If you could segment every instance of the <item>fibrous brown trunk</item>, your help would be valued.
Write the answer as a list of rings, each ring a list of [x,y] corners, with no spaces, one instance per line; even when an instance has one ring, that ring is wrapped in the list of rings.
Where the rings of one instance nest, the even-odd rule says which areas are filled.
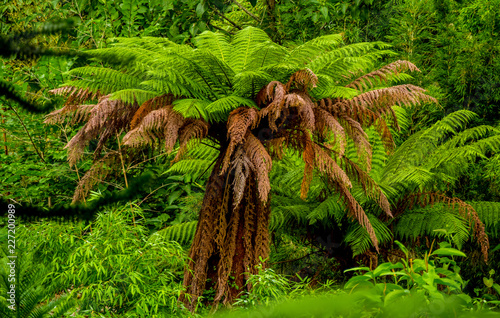
[[[268,256],[269,244],[268,226],[270,214],[270,205],[262,203],[259,197],[256,185],[256,176],[251,172],[245,184],[245,192],[241,201],[237,206],[233,206],[233,181],[234,175],[229,171],[220,175],[224,151],[221,151],[208,181],[195,235],[189,254],[190,259],[184,274],[184,286],[186,290],[180,300],[185,303],[190,310],[194,309],[197,301],[204,291],[212,288],[215,292],[213,303],[230,303],[243,291],[250,287],[246,285],[249,273],[256,273],[256,265]]]

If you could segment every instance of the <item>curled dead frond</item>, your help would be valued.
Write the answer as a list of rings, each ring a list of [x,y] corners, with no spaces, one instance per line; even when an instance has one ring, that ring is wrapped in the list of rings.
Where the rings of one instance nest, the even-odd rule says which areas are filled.
[[[148,100],[141,105],[137,110],[134,115],[130,123],[130,129],[136,128],[138,124],[142,121],[142,119],[152,111],[171,104],[173,100],[173,94],[165,94],[167,95],[162,95]]]
[[[318,78],[316,74],[310,69],[306,68],[307,69],[300,70],[291,75],[289,80],[285,86],[286,91],[290,91],[293,87],[294,88],[302,92],[307,94],[308,90],[309,90],[317,86],[318,82]]]
[[[285,96],[285,105],[287,109],[293,108],[297,108],[297,112],[300,119],[300,126],[311,131],[314,129],[315,123],[315,118],[313,108],[314,104],[309,96],[305,93],[299,91],[295,91],[290,93]]]
[[[180,128],[179,137],[180,147],[177,154],[173,161],[175,162],[179,161],[186,151],[188,147],[189,142],[194,139],[200,141],[207,136],[210,125],[205,121],[201,119],[187,119],[183,127]]]
[[[344,129],[340,123],[330,113],[319,107],[313,107],[314,114],[315,120],[315,129],[314,131],[318,134],[320,138],[324,139],[328,139],[328,133],[331,132],[334,134],[334,138],[333,142],[335,143],[338,141],[339,148],[338,151],[338,156],[342,157],[344,153],[347,140]],[[327,144],[324,146],[328,147],[331,145]]]
[[[345,87],[354,88],[362,92],[374,87],[388,80],[390,76],[395,75],[402,72],[409,71],[420,71],[414,64],[408,61],[403,60],[399,60],[389,64],[379,69],[371,72],[360,77],[350,83]]]
[[[73,115],[71,123],[75,124],[88,119],[90,105],[80,105],[86,101],[99,99],[102,96],[97,92],[91,92],[90,90],[69,86],[63,87],[51,90],[50,92],[56,95],[62,95],[67,97],[66,101],[63,107],[52,112],[46,115],[44,123],[49,124],[55,124],[64,122],[65,119]]]
[[[115,170],[118,163],[120,159],[119,152],[113,151],[114,152],[109,152],[102,158],[93,164],[91,168],[87,171],[78,183],[73,196],[72,200],[72,204],[79,202],[85,199],[90,191],[93,187],[101,182],[104,178]]]
[[[231,112],[228,119],[227,128],[228,129],[227,136],[229,140],[229,144],[224,158],[223,164],[222,173],[226,172],[229,166],[231,158],[236,147],[238,145],[242,144],[247,133],[249,129],[253,129],[258,125],[260,118],[257,110],[253,108],[245,107],[239,107]]]
[[[269,121],[269,126],[272,131],[277,131],[276,120],[282,116],[282,115],[286,116],[288,114],[283,114],[284,110],[286,110],[285,103],[285,97],[286,91],[285,86],[281,83],[277,81],[272,81],[265,87],[259,92],[256,98],[258,105],[264,104],[267,106],[260,110],[260,119],[267,116]],[[268,100],[271,103],[267,104]]]
[[[245,137],[245,142],[243,147],[254,166],[254,172],[256,176],[259,195],[260,200],[265,203],[268,199],[268,196],[271,188],[270,183],[269,176],[272,166],[272,160],[269,154],[258,138],[257,138],[249,131]]]
[[[160,109],[152,111],[147,115],[145,116],[137,127],[129,131],[123,138],[124,145],[128,145],[134,147],[138,147],[147,144],[153,143],[155,139],[165,140],[165,147],[167,151],[172,151],[175,144],[178,138],[179,130],[186,120],[180,114],[173,110],[172,106],[167,106]]]
[[[241,145],[239,144],[234,156],[234,160],[232,161],[230,171],[234,173],[233,188],[234,194],[233,203],[234,209],[238,206],[243,196],[245,189],[245,185],[249,176],[250,176],[251,171],[255,171],[255,167],[253,163],[248,156],[248,155]]]
[[[82,156],[85,148],[91,140],[98,138],[98,144],[94,154],[95,157],[99,155],[102,149],[104,144],[109,138],[113,137],[123,129],[127,127],[133,115],[137,109],[139,105],[125,103],[119,100],[110,100],[108,95],[100,98],[98,103],[90,109],[89,119],[86,123],[68,143],[65,148],[68,148],[68,160],[71,166],[75,164]]]

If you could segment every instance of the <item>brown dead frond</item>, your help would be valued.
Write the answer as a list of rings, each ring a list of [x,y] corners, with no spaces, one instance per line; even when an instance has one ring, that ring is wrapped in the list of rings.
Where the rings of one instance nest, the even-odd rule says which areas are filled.
[[[291,75],[289,80],[285,86],[286,91],[290,91],[292,89],[296,89],[302,92],[307,94],[308,90],[309,90],[317,86],[318,78],[315,73],[311,70],[306,68],[307,69],[300,70]]]
[[[300,119],[300,126],[311,131],[314,129],[315,123],[315,117],[313,109],[314,108],[314,104],[309,96],[305,93],[299,91],[295,91],[290,93],[285,96],[285,104],[287,108],[297,108],[297,112]]]
[[[231,165],[230,171],[234,173],[233,186],[234,196],[233,201],[233,205],[235,209],[240,203],[244,193],[245,189],[245,185],[247,180],[250,175],[251,171],[255,171],[255,167],[254,165],[241,145],[239,145],[235,153],[234,158]]]
[[[354,88],[362,92],[381,84],[389,79],[391,75],[396,75],[402,72],[409,71],[420,71],[414,64],[408,61],[399,60],[384,66],[377,70],[371,72],[356,79],[345,87]]]
[[[85,199],[94,186],[98,184],[111,173],[115,170],[120,160],[119,152],[114,151],[108,152],[105,156],[93,164],[91,168],[87,171],[78,183],[73,196],[72,200],[72,204],[79,202]]]
[[[343,126],[348,135],[353,141],[357,151],[358,157],[361,159],[365,158],[366,167],[368,171],[371,169],[371,163],[372,153],[371,144],[369,143],[368,136],[362,127],[360,123],[344,114],[339,114],[339,121]]]
[[[353,161],[346,157],[342,157],[340,161],[340,167],[345,171],[348,176],[350,180],[355,180],[362,188],[364,193],[370,198],[376,202],[381,209],[385,212],[388,217],[393,217],[391,210],[389,201],[376,182],[371,178],[367,172],[362,169]]]
[[[173,161],[175,162],[179,161],[186,151],[188,147],[188,143],[192,140],[196,139],[196,140],[200,141],[207,136],[210,125],[205,120],[199,119],[187,119],[184,125],[180,128],[179,133],[179,139],[180,147],[177,154]]]
[[[339,147],[338,152],[338,156],[341,157],[344,155],[346,143],[347,143],[346,137],[344,129],[337,119],[330,114],[330,113],[319,107],[313,107],[314,114],[315,120],[315,133],[317,133],[321,139],[327,140],[331,131],[334,135],[333,143],[338,142]],[[325,144],[326,148],[330,146],[330,144]]]
[[[303,135],[307,137],[304,149],[302,155],[305,165],[303,179],[301,185],[301,191],[300,193],[301,199],[305,200],[309,191],[310,185],[312,181],[313,177],[314,165],[314,161],[316,157],[313,142],[308,134]]]
[[[322,148],[318,144],[313,144],[313,147],[315,154],[314,166],[321,172],[328,176],[330,180],[342,185],[347,188],[351,188],[352,184],[349,178],[346,173],[330,155]]]
[[[130,123],[130,129],[136,128],[138,124],[142,121],[144,117],[150,113],[151,111],[156,110],[165,106],[171,105],[173,98],[173,94],[167,94],[165,95],[161,95],[148,100],[141,105],[137,110],[132,119]]]
[[[268,196],[271,188],[270,183],[269,176],[272,166],[272,160],[269,154],[258,138],[257,138],[249,131],[245,137],[245,142],[243,147],[254,166],[254,172],[256,176],[259,195],[260,200],[265,203],[268,199]]]
[[[259,92],[256,98],[258,105],[267,105],[261,109],[259,114],[261,118],[268,117],[269,122],[269,126],[272,131],[277,131],[278,129],[276,123],[277,119],[284,115],[284,116],[288,115],[282,113],[286,110],[285,103],[285,97],[286,91],[285,86],[281,83],[277,81],[272,81]],[[268,104],[266,103],[271,102]]]
[[[229,140],[229,144],[224,158],[223,164],[222,173],[226,172],[230,164],[231,157],[236,147],[237,146],[243,143],[246,135],[249,130],[254,128],[258,125],[260,118],[257,110],[253,108],[245,107],[239,107],[231,112],[228,117],[227,130],[227,136]]]
[[[100,98],[98,103],[93,107],[91,107],[88,121],[68,143],[65,148],[68,148],[68,160],[71,166],[75,164],[82,156],[85,148],[91,140],[98,138],[98,144],[93,156],[98,156],[104,144],[109,138],[113,137],[123,129],[127,127],[138,106],[137,104],[128,104],[118,100],[110,100],[108,95]]]
[[[92,92],[88,90],[70,86],[66,86],[64,87],[55,89],[50,91],[52,94],[67,96],[66,102],[63,107],[48,114],[45,117],[44,123],[51,124],[63,123],[67,118],[73,116],[71,123],[74,124],[87,120],[89,116],[89,112],[92,105],[82,105],[82,103],[91,100],[97,100],[102,96],[97,92]]]
[[[165,147],[167,151],[172,151],[179,135],[179,129],[181,128],[185,121],[182,115],[175,111],[174,111],[172,106],[167,106],[160,109],[152,111],[147,115],[145,116],[137,127],[129,131],[123,138],[124,145],[128,145],[134,147],[139,147],[146,144],[152,144],[156,139],[165,140]]]

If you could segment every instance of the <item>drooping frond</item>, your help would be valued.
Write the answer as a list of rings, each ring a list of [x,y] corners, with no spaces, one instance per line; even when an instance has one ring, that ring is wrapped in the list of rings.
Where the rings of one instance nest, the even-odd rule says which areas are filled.
[[[260,200],[263,202],[267,202],[270,189],[269,173],[272,167],[272,160],[265,148],[260,141],[249,131],[245,137],[245,142],[243,145],[243,147],[254,166],[257,182],[257,186]]]
[[[233,187],[234,196],[233,201],[233,205],[235,208],[239,205],[244,194],[246,184],[249,177],[252,171],[255,171],[255,167],[253,163],[241,145],[239,145],[234,155],[234,158],[231,164],[230,170],[233,174],[234,172]]]
[[[470,231],[469,227],[466,220],[454,210],[443,204],[438,204],[418,209],[413,209],[403,214],[398,220],[394,228],[395,235],[405,239],[416,239],[423,236],[438,237],[444,234],[436,230],[442,229],[451,235],[455,244],[462,246],[468,240]]]
[[[234,151],[238,145],[242,144],[250,129],[254,128],[259,124],[259,119],[258,112],[253,108],[241,107],[232,111],[228,119],[227,130],[227,135],[229,143],[227,150],[224,157],[222,172],[224,172],[228,169],[231,157]]]
[[[351,227],[344,239],[344,240],[351,248],[353,252],[353,256],[359,255],[369,250],[371,246],[371,238],[369,233],[363,227],[358,224],[351,225]],[[393,236],[392,232],[385,224],[372,214],[368,214],[367,216],[369,220],[373,227],[374,232],[376,236],[379,240],[381,244],[383,244],[391,241]]]
[[[152,111],[147,115],[145,116],[137,127],[129,131],[123,138],[124,145],[135,147],[153,143],[153,141],[158,139],[165,140],[165,147],[167,151],[172,151],[175,144],[178,138],[179,130],[186,120],[177,112],[173,110],[172,106],[168,106],[157,110]]]
[[[500,202],[491,202],[481,201],[479,202],[468,202],[477,212],[478,216],[485,225],[485,228],[488,233],[490,237],[498,238],[500,235]]]
[[[347,87],[354,88],[362,92],[377,86],[381,86],[385,82],[391,79],[391,76],[396,76],[400,73],[406,71],[420,71],[414,64],[408,61],[399,60],[386,65],[379,69],[371,72],[360,77],[348,84]]]
[[[100,153],[104,144],[109,138],[114,137],[123,129],[127,128],[135,112],[138,108],[138,104],[128,104],[118,100],[109,100],[109,95],[101,98],[98,103],[90,111],[89,119],[86,123],[68,143],[65,148],[68,148],[68,158],[70,165],[74,165],[79,160],[83,153],[85,148],[90,141],[99,137],[99,141],[94,154],[96,156]]]
[[[189,246],[191,243],[194,237],[198,221],[190,221],[192,222],[187,222],[169,226],[154,233],[150,236],[149,241],[150,243],[154,243],[157,241],[175,241],[184,246]]]
[[[196,120],[188,119],[180,129],[179,134],[179,140],[180,146],[175,158],[174,157],[174,162],[180,161],[180,159],[185,153],[189,147],[190,141],[195,140],[199,142],[207,136],[210,125],[203,120]]]
[[[73,195],[72,202],[73,203],[79,202],[85,199],[94,186],[98,184],[109,174],[113,172],[114,167],[119,161],[119,152],[108,152],[105,156],[93,164],[91,168],[86,172],[78,183],[78,184]]]

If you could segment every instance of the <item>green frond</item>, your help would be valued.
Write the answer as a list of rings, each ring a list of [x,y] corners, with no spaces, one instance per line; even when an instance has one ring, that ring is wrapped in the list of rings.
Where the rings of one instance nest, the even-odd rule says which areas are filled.
[[[136,104],[141,105],[148,100],[160,95],[154,91],[148,91],[140,89],[122,89],[124,90],[119,90],[112,93],[109,99],[112,100],[120,100],[126,103],[131,104],[138,103]]]
[[[231,57],[229,63],[232,69],[237,73],[246,70],[259,44],[270,40],[269,36],[262,30],[257,28],[251,27],[246,27],[235,34],[231,43],[232,47]]]
[[[260,69],[266,67],[273,66],[281,63],[287,53],[287,49],[271,41],[266,41],[256,45],[255,50],[251,57],[245,70],[255,70]]]
[[[228,63],[231,53],[231,45],[229,44],[229,40],[227,36],[221,33],[216,33],[209,31],[205,31],[193,39],[197,48],[205,50],[211,53],[223,62]]]
[[[454,242],[459,247],[463,245],[469,238],[470,229],[466,220],[456,211],[451,207],[449,207],[444,204],[437,204],[423,208],[406,211],[397,221],[394,228],[395,235],[407,239],[415,239],[422,236],[439,237],[444,233],[435,230],[442,229],[451,234]]]
[[[311,211],[307,216],[310,225],[314,224],[319,221],[329,220],[335,220],[339,225],[342,219],[342,218],[346,216],[347,212],[345,207],[342,203],[340,197],[336,194],[332,194],[322,202]]]
[[[210,121],[222,121],[227,119],[230,112],[235,109],[241,106],[246,106],[256,108],[258,108],[256,104],[253,100],[234,95],[230,95],[221,98],[211,103],[204,108]]]
[[[61,86],[72,86],[82,88],[88,88],[94,92],[98,90],[104,95],[105,95],[118,90],[132,88],[136,88],[141,81],[141,78],[136,77],[123,72],[108,68],[86,66],[74,69],[66,73],[76,79],[65,83]]]
[[[486,230],[490,238],[496,238],[500,237],[500,202],[493,202],[481,201],[479,202],[468,202],[476,211],[481,221],[485,224]]]
[[[293,224],[306,224],[307,220],[306,216],[307,216],[311,209],[310,205],[301,200],[297,197],[293,198],[288,197],[279,195],[273,195],[273,200],[271,203],[271,211],[270,230],[274,230],[285,227],[286,225]]]
[[[196,179],[200,177],[203,173],[206,177],[210,175],[212,166],[215,162],[214,160],[220,152],[216,149],[216,145],[205,138],[203,144],[196,140],[191,140],[188,145],[188,151],[183,157],[183,159],[173,164],[167,171],[167,173],[172,173],[189,174]]]
[[[467,129],[459,133],[458,135],[454,136],[440,146],[447,149],[450,149],[458,147],[463,146],[471,142],[477,141],[485,137],[487,137],[493,134],[499,135],[500,131],[492,126],[483,125]]]
[[[210,175],[211,171],[211,165],[213,164],[213,160],[201,159],[184,159],[180,161],[173,164],[167,171],[168,173],[172,173],[189,174],[197,179],[201,174],[205,173],[205,175]]]
[[[325,73],[321,71],[324,70],[329,66],[340,61],[351,64],[354,62],[363,64],[366,66],[373,66],[373,62],[375,58],[387,55],[394,54],[393,51],[383,50],[389,46],[382,42],[361,42],[340,47],[325,53],[312,60],[307,60],[308,66],[316,74]],[[362,57],[366,55],[366,59],[356,60],[350,60],[356,57]],[[345,74],[346,69],[345,69],[339,74]],[[375,54],[370,56],[369,53]],[[345,61],[344,58],[348,58]]]
[[[152,234],[148,241],[153,244],[159,241],[175,241],[184,246],[189,246],[193,240],[197,225],[198,221],[192,221],[169,226]]]
[[[311,95],[317,100],[325,98],[337,98],[350,99],[354,97],[359,94],[358,90],[344,86],[336,85],[334,80],[329,76],[322,74],[318,74],[318,83],[316,88],[311,91]]]
[[[259,70],[256,71],[252,70],[248,70],[239,73],[234,76],[233,81],[233,89],[235,94],[240,96],[251,97],[255,96],[261,88],[268,84],[273,78],[267,73],[263,71]]]
[[[343,240],[351,247],[354,256],[361,254],[365,252],[370,249],[373,245],[372,241],[366,229],[362,227],[359,223],[354,223],[356,224],[352,224],[350,229]],[[375,233],[380,245],[388,242],[392,240],[393,235],[390,229],[385,224],[372,214],[367,213],[368,218],[371,224],[374,229]]]
[[[212,102],[206,100],[196,99],[180,99],[173,102],[173,109],[181,114],[186,118],[193,118],[197,119],[202,118],[208,121],[209,117],[206,111],[206,107]]]

